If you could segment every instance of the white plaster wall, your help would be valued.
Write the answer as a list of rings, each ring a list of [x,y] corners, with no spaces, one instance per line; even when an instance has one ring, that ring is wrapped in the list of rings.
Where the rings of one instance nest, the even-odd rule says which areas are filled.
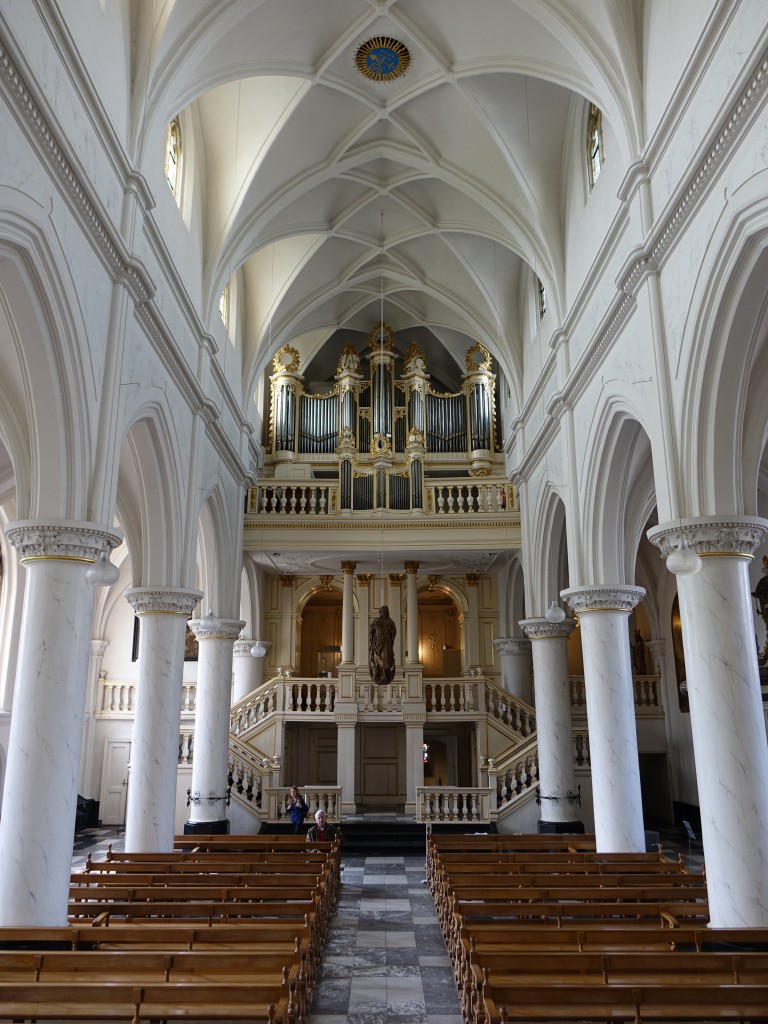
[[[658,2],[647,2],[641,5],[641,18],[638,28],[641,35],[642,69],[644,96],[646,136],[651,137],[665,114],[682,70],[690,59],[697,39],[706,25],[716,4],[715,0],[662,0]]]

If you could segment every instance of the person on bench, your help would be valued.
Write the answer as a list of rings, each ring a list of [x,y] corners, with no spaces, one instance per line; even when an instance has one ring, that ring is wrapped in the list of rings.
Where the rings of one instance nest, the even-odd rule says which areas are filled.
[[[319,808],[315,814],[315,824],[308,829],[306,836],[307,842],[332,842],[340,837],[340,830],[335,826],[327,821],[327,816],[325,810]]]

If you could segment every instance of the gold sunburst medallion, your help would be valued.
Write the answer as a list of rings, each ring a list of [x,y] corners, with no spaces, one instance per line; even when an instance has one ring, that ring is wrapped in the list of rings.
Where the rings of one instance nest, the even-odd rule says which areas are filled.
[[[403,43],[390,37],[375,37],[365,42],[358,48],[355,59],[356,66],[361,74],[368,79],[379,82],[386,82],[391,81],[403,75],[408,69],[411,59],[409,51]]]

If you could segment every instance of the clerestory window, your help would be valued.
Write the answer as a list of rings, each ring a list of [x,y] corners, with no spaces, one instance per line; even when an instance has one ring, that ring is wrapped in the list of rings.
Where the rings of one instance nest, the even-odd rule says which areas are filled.
[[[591,104],[588,122],[587,137],[587,146],[588,164],[590,176],[590,187],[594,186],[600,174],[605,159],[603,137],[602,113],[596,105]]]
[[[181,160],[182,151],[181,142],[181,127],[178,115],[169,123],[167,137],[165,167],[165,175],[172,193],[178,204],[180,200]]]

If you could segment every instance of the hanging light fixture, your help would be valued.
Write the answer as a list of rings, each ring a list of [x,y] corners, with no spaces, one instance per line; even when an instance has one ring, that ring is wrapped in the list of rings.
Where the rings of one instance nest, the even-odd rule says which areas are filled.
[[[558,605],[556,601],[552,600],[545,614],[546,620],[552,623],[560,623],[564,621],[566,617],[566,612],[562,607]]]
[[[96,586],[110,586],[117,582],[119,578],[119,569],[109,559],[106,549],[104,547],[96,560],[86,571],[86,580],[90,583]]]
[[[209,608],[208,612],[200,621],[201,626],[205,629],[214,631],[219,629],[221,626],[221,621],[215,614],[211,608]]]
[[[695,574],[701,569],[702,561],[698,553],[689,545],[686,537],[682,530],[682,521],[680,521],[680,538],[677,548],[667,556],[666,565],[668,570],[677,576]]]
[[[263,658],[267,653],[267,648],[261,640],[257,639],[250,649],[250,655],[256,658]]]

